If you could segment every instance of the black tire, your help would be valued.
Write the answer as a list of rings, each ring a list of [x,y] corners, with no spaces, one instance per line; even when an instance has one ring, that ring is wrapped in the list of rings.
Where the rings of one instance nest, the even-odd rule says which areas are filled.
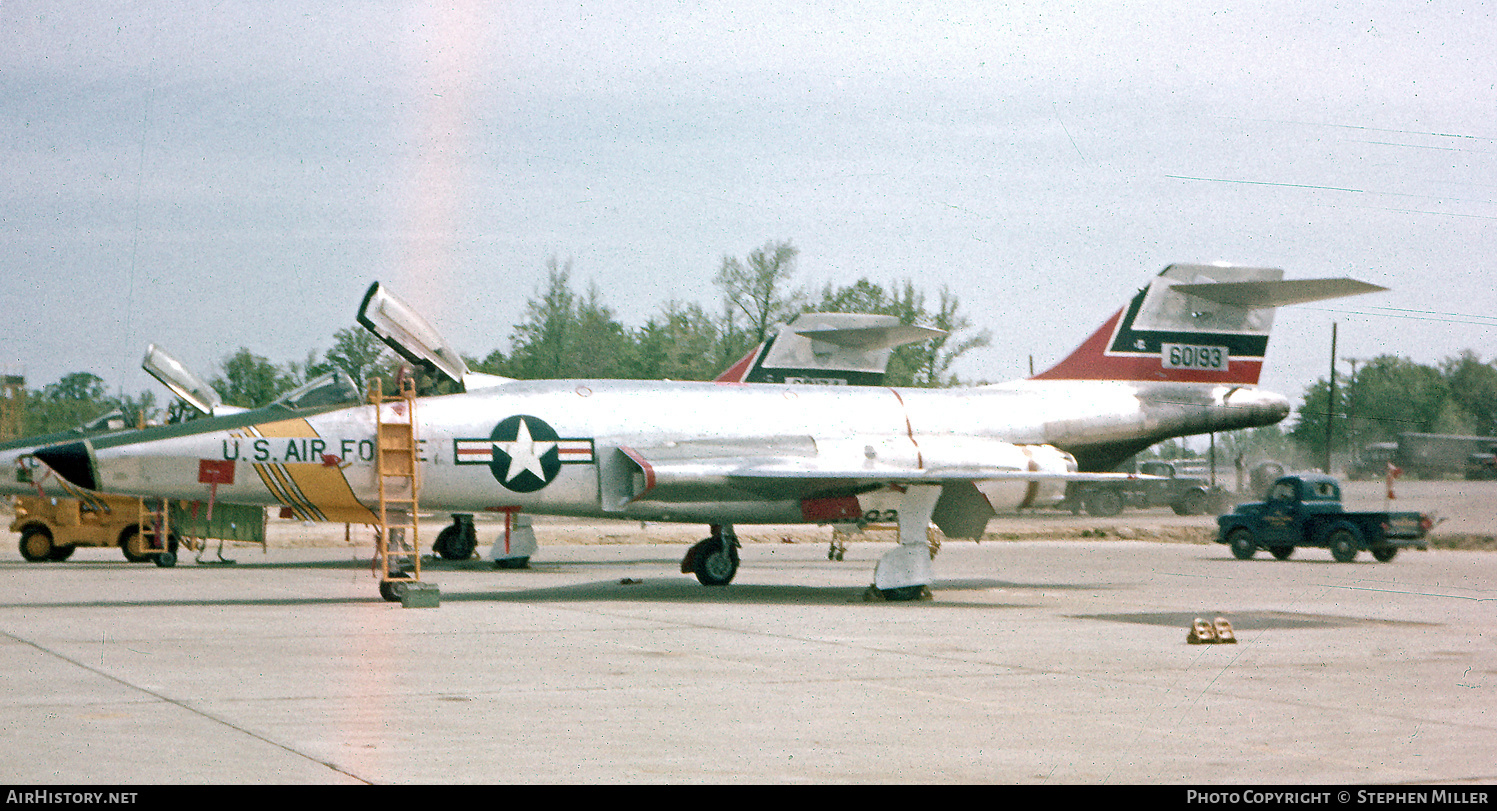
[[[889,589],[879,589],[878,591],[885,601],[893,602],[914,601],[920,600],[929,594],[927,586],[908,586]]]
[[[65,561],[72,555],[77,546],[71,545],[54,546],[48,556],[48,561],[58,562]]]
[[[1255,536],[1251,531],[1243,527],[1238,527],[1229,532],[1226,539],[1234,557],[1240,560],[1248,560],[1254,556],[1258,548]]]
[[[392,571],[389,575],[390,580],[381,580],[379,587],[379,592],[382,598],[389,602],[402,602],[408,584],[402,581],[409,580],[409,576],[406,572]]]
[[[179,547],[179,541],[176,535],[170,533],[168,537],[167,550],[150,555],[149,558],[155,565],[161,568],[170,568],[175,566],[177,562],[177,551]]]
[[[125,558],[131,563],[139,563],[151,561],[154,553],[149,552],[137,526],[132,525],[126,527],[120,534],[119,545]]]
[[[1276,546],[1274,547],[1269,547],[1269,551],[1275,559],[1282,561],[1287,560],[1291,557],[1295,550],[1295,546]]]
[[[1360,531],[1353,525],[1345,523],[1340,523],[1332,527],[1325,536],[1326,545],[1330,550],[1333,557],[1337,562],[1349,563],[1354,561],[1362,545],[1362,539]]]
[[[1384,546],[1372,547],[1371,553],[1378,562],[1391,562],[1397,555],[1399,550],[1398,547],[1390,546]]]
[[[514,570],[525,569],[529,567],[530,557],[506,558],[495,560],[495,569],[501,569]]]
[[[730,543],[725,551],[720,538],[713,537],[705,539],[694,546],[689,553],[692,571],[701,584],[708,586],[724,586],[730,583],[736,574],[739,564],[739,556],[736,546]]]
[[[471,559],[476,548],[476,534],[473,530],[471,524],[462,524],[454,523],[440,531],[433,545],[433,551],[446,560],[454,560],[459,561]]]
[[[19,541],[19,547],[20,553],[25,560],[32,562],[39,562],[48,561],[54,550],[53,537],[49,529],[43,526],[28,526],[23,529]]]
[[[1084,496],[1083,503],[1084,508],[1089,515],[1100,517],[1109,517],[1118,515],[1123,509],[1123,498],[1116,490],[1103,488],[1090,491]]]

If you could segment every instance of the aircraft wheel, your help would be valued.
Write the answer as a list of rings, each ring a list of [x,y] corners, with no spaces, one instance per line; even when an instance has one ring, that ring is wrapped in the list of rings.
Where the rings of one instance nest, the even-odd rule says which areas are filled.
[[[69,544],[69,545],[54,546],[48,556],[49,561],[59,562],[67,560],[73,553],[76,549],[76,545]]]
[[[1377,546],[1371,550],[1373,557],[1380,562],[1388,562],[1393,560],[1399,552],[1398,548],[1393,546]]]
[[[1329,531],[1326,537],[1327,544],[1334,559],[1339,562],[1346,563],[1354,561],[1360,549],[1361,543],[1360,534],[1356,528],[1349,524],[1338,524]]]
[[[739,557],[736,547],[729,545],[725,551],[721,538],[711,537],[696,544],[688,553],[692,571],[701,583],[708,586],[723,586],[731,582],[739,566]]]
[[[21,534],[19,542],[19,551],[25,560],[33,562],[41,562],[49,559],[54,550],[52,534],[44,527],[32,526],[24,529]]]
[[[401,582],[409,579],[408,573],[400,572],[389,572],[390,580],[382,580],[379,585],[379,591],[382,598],[390,602],[402,602],[407,586],[407,582]]]
[[[918,585],[887,589],[877,589],[885,601],[893,602],[914,601],[929,599],[930,593],[927,586]]]
[[[1117,491],[1109,489],[1100,489],[1089,492],[1084,498],[1083,504],[1086,511],[1089,515],[1100,517],[1110,517],[1120,514],[1123,508],[1123,498]]]
[[[471,528],[471,524],[465,526],[454,523],[440,531],[433,545],[433,550],[445,560],[467,560],[471,558],[476,548],[476,538],[473,532],[464,530]]]
[[[1288,560],[1292,555],[1295,549],[1295,546],[1276,546],[1268,548],[1270,552],[1276,560]]]
[[[1226,538],[1234,557],[1240,560],[1248,560],[1254,556],[1258,547],[1255,537],[1251,531],[1242,526],[1231,531]]]
[[[526,557],[506,558],[495,560],[495,568],[500,569],[508,569],[515,570],[528,568],[530,559],[527,555]]]

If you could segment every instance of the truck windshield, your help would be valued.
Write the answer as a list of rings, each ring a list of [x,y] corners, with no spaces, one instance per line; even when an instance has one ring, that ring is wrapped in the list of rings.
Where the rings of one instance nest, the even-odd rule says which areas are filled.
[[[1324,500],[1339,500],[1339,495],[1337,491],[1337,487],[1335,482],[1315,482],[1313,489],[1315,499]]]

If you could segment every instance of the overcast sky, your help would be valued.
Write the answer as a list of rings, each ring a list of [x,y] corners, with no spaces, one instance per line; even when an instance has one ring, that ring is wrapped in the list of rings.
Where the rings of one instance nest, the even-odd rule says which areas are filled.
[[[209,377],[241,345],[280,364],[327,350],[375,279],[416,305],[465,354],[502,349],[552,257],[572,261],[576,286],[596,285],[622,322],[637,327],[671,298],[717,307],[712,279],[722,260],[778,239],[799,247],[798,284],[912,280],[933,296],[948,286],[994,342],[960,364],[963,378],[1001,381],[1046,368],[1069,352],[1167,263],[1219,261],[1284,268],[1289,279],[1352,275],[1391,292],[1280,310],[1262,384],[1296,398],[1328,368],[1331,323],[1338,322],[1342,357],[1397,354],[1430,364],[1468,348],[1491,361],[1497,320],[1497,12],[1483,2],[1308,3],[1094,2],[547,2],[0,2],[0,365],[38,387],[76,370],[98,373],[114,391],[162,390],[138,368],[147,343],[157,342]]]

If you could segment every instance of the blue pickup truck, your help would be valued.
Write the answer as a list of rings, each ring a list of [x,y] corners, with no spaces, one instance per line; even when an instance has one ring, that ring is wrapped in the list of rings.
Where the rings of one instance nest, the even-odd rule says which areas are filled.
[[[1415,512],[1347,512],[1342,509],[1340,484],[1331,476],[1303,474],[1279,477],[1268,490],[1265,501],[1238,505],[1234,511],[1218,518],[1219,532],[1217,542],[1227,544],[1237,559],[1250,559],[1262,547],[1279,560],[1288,559],[1297,546],[1328,547],[1338,562],[1352,562],[1360,551],[1367,550],[1380,562],[1392,561],[1401,547],[1427,548],[1425,537],[1433,522],[1428,516]]]

